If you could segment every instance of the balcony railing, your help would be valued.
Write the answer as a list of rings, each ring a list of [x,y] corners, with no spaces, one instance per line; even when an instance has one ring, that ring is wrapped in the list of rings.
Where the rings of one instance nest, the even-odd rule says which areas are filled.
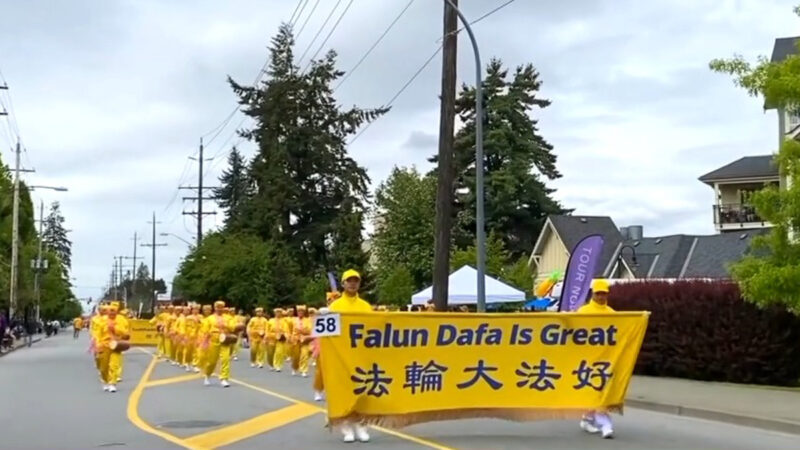
[[[736,204],[724,204],[720,205],[714,205],[714,216],[715,224],[719,225],[738,224],[745,224],[760,223],[764,226],[766,223],[756,212],[755,208],[750,205]]]

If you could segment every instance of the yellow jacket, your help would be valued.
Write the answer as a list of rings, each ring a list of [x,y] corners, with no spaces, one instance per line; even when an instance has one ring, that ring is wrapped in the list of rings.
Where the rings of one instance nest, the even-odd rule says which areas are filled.
[[[266,335],[269,325],[268,321],[265,317],[261,317],[255,316],[248,322],[247,327],[247,334],[251,339],[256,338],[262,338]]]
[[[78,317],[73,320],[73,325],[74,329],[78,330],[82,328],[83,324],[83,319],[80,317]]]
[[[182,337],[186,336],[186,315],[179,315],[176,319],[174,325],[174,331],[177,336]]]
[[[293,317],[283,317],[276,320],[276,326],[275,331],[276,339],[283,342],[290,340],[292,336],[293,322]]]
[[[90,324],[90,336],[97,342],[99,338],[100,329],[105,322],[106,316],[99,314],[97,314],[91,317]]]
[[[237,324],[234,318],[228,315],[222,315],[212,314],[204,319],[201,328],[203,334],[209,339],[211,344],[219,344],[219,335],[223,333],[232,333]]]
[[[344,292],[339,299],[335,300],[329,307],[330,312],[373,312],[372,307],[369,303],[357,295],[351,296],[346,292]]]
[[[196,337],[198,333],[200,326],[201,316],[193,314],[185,317],[184,331],[184,335],[188,338],[192,339]]]
[[[303,343],[306,337],[310,336],[311,330],[311,319],[307,317],[302,318],[296,318],[295,323],[293,329],[293,338],[296,343]]]
[[[97,342],[97,346],[99,349],[108,348],[111,341],[114,340],[120,340],[124,337],[130,334],[128,320],[119,315],[112,319],[107,316],[99,328],[99,332]]]
[[[277,331],[278,323],[277,319],[273,317],[273,318],[268,319],[267,323],[266,334],[266,339],[268,343],[275,343],[277,339]]]
[[[579,313],[612,313],[616,311],[607,305],[602,305],[598,303],[591,299],[589,302],[580,307],[577,311]]]

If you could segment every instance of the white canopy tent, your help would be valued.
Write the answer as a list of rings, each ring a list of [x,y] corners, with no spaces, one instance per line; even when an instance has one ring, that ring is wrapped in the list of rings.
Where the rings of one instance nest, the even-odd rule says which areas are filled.
[[[448,276],[448,305],[471,305],[477,303],[477,270],[467,264]],[[525,293],[485,274],[486,304],[492,304],[518,302],[525,302]],[[412,305],[423,305],[433,298],[432,287],[428,287],[412,296]]]

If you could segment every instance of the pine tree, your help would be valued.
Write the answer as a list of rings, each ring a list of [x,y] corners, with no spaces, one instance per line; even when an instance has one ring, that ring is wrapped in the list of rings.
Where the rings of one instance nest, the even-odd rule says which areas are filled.
[[[347,154],[346,140],[362,125],[377,118],[386,112],[387,108],[369,109],[352,108],[342,111],[333,95],[332,83],[344,74],[335,68],[336,52],[330,51],[321,59],[313,62],[305,74],[294,64],[293,53],[294,40],[289,25],[282,25],[277,35],[272,41],[270,63],[265,79],[260,86],[252,87],[240,85],[230,80],[235,93],[239,96],[243,112],[256,120],[255,128],[241,134],[257,143],[258,152],[251,164],[249,172],[254,186],[253,199],[247,205],[248,228],[266,240],[276,240],[286,244],[300,265],[307,270],[326,270],[333,252],[360,247],[360,235],[356,237],[355,229],[361,227],[360,221],[367,200],[369,179],[364,169]],[[352,252],[346,257],[338,255],[337,260],[359,256]],[[349,241],[358,239],[358,245]]]
[[[246,203],[252,194],[252,185],[247,172],[246,162],[241,154],[236,147],[233,147],[228,158],[228,169],[224,171],[219,179],[220,183],[220,187],[216,188],[214,192],[217,202],[225,211],[225,220],[226,228],[235,231],[240,230],[245,222],[244,212]]]
[[[43,228],[43,241],[46,246],[57,255],[62,264],[62,268],[66,275],[71,267],[71,242],[67,235],[67,230],[63,227],[64,219],[60,210],[60,206],[58,202],[54,202],[51,206],[50,211],[45,220]]]
[[[556,159],[552,145],[539,135],[538,121],[529,115],[534,108],[542,109],[550,105],[550,101],[537,97],[542,82],[532,64],[517,67],[511,78],[499,59],[492,59],[487,67],[487,73],[483,82],[485,111],[484,134],[484,152],[486,229],[502,237],[505,248],[515,257],[528,253],[549,214],[560,214],[568,212],[551,196],[554,190],[546,186],[542,179],[553,180],[561,176],[556,167]],[[475,88],[464,85],[456,102],[456,111],[464,125],[456,134],[454,145],[455,186],[456,192],[456,228],[454,236],[458,249],[474,244],[475,233]]]

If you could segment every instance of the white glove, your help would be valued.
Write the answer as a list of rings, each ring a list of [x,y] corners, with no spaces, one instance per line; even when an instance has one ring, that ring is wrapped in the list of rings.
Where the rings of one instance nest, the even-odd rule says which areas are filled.
[[[330,309],[327,307],[323,307],[318,310],[318,314],[321,315],[326,315],[331,313]]]

